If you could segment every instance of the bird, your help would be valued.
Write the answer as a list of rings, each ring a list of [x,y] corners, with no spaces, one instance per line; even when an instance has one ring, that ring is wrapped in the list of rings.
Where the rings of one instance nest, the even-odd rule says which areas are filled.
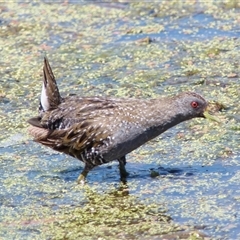
[[[183,92],[173,96],[165,96],[153,99],[127,98],[121,98],[98,96],[82,96],[72,95],[65,97],[61,97],[54,74],[47,58],[44,56],[43,77],[42,88],[38,112],[38,116],[32,118],[28,120],[29,126],[28,130],[34,141],[58,151],[69,155],[85,163],[85,167],[79,176],[77,182],[80,183],[85,183],[87,175],[94,167],[117,160],[119,164],[120,177],[121,181],[126,181],[128,174],[125,167],[126,163],[126,155],[164,132],[170,128],[184,121],[194,118],[207,118],[214,121],[219,121],[216,117],[209,114],[207,109],[208,105],[207,101],[200,95],[194,92]]]

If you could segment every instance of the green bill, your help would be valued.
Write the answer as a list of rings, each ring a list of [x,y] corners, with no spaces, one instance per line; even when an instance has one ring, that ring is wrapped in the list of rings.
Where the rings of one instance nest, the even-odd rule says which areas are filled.
[[[211,121],[215,121],[219,123],[221,122],[220,119],[219,119],[216,117],[210,114],[209,113],[206,109],[203,114],[205,118],[211,120]]]

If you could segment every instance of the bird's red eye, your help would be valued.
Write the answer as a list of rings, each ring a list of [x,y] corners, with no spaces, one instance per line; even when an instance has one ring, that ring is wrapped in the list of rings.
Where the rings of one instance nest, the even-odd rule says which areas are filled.
[[[194,101],[190,103],[192,104],[190,105],[194,108],[197,108],[199,104],[197,104],[199,103]]]

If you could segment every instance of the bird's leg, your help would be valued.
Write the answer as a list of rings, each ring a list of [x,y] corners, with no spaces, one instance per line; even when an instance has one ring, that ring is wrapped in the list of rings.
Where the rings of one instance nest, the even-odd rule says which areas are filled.
[[[121,181],[126,182],[126,177],[129,175],[125,168],[126,163],[126,159],[124,155],[123,157],[122,157],[118,159],[119,163],[120,177]]]
[[[84,184],[86,179],[86,177],[88,173],[92,168],[92,167],[86,164],[83,170],[79,176],[77,180],[77,183],[80,184]]]
[[[79,176],[77,180],[77,183],[80,184],[84,184],[85,182],[86,177],[89,171],[88,171],[84,169]]]

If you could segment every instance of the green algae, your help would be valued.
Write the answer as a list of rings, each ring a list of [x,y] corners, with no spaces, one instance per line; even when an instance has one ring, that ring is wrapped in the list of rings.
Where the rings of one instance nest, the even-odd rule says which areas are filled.
[[[161,209],[161,207],[156,204],[151,204],[147,205],[138,201],[135,197],[127,195],[127,189],[124,191],[117,191],[115,190],[109,193],[103,194],[98,194],[91,189],[85,189],[85,193],[87,202],[84,206],[76,208],[66,212],[62,217],[62,221],[57,222],[52,225],[54,233],[58,233],[54,237],[54,239],[71,239],[83,237],[87,239],[92,239],[92,236],[99,238],[109,239],[118,237],[121,238],[135,238],[138,236],[161,234],[166,233],[166,229],[172,231],[180,229],[175,225],[170,223],[171,218],[165,214],[165,210]]]
[[[130,3],[123,7],[106,7],[94,4],[76,5],[46,4],[39,2],[33,4],[1,3],[0,40],[1,50],[0,71],[1,75],[0,94],[0,159],[2,172],[0,194],[1,211],[0,236],[9,238],[40,239],[44,238],[67,239],[142,239],[150,239],[170,233],[177,235],[176,231],[190,229],[174,222],[180,219],[191,226],[208,224],[210,228],[215,228],[205,219],[210,218],[222,222],[217,230],[212,230],[216,239],[225,226],[227,232],[238,227],[239,218],[233,215],[238,211],[238,205],[229,199],[239,199],[239,96],[239,38],[231,37],[219,37],[190,40],[186,39],[180,40],[155,39],[150,35],[163,33],[168,25],[187,36],[196,36],[201,26],[180,29],[178,20],[200,12],[211,15],[215,20],[205,24],[204,27],[223,31],[234,31],[239,25],[238,5],[236,1],[223,1],[218,4],[214,1],[201,2],[187,1],[166,1],[159,3]],[[89,189],[75,189],[75,179],[68,181],[67,171],[75,160],[57,154],[33,144],[27,134],[27,119],[37,114],[38,100],[41,87],[42,69],[42,59],[47,55],[59,84],[62,94],[76,93],[80,95],[105,95],[121,97],[157,97],[162,94],[173,95],[181,91],[197,91],[210,101],[220,102],[225,107],[214,112],[223,124],[217,124],[201,119],[196,119],[180,125],[129,155],[131,175],[129,182],[130,196],[115,192],[116,186],[112,186],[112,181],[118,181],[116,168],[107,169],[101,168],[90,174]],[[161,167],[183,168],[183,173],[175,174],[170,171],[162,173]],[[231,174],[222,170],[232,166],[236,172]],[[139,44],[138,39],[153,39]],[[100,176],[101,185],[95,180],[94,176]],[[187,239],[198,239],[194,233]],[[214,166],[219,164],[224,167],[214,170]],[[160,18],[167,18],[163,21],[156,23]],[[109,193],[113,187],[114,194]],[[202,173],[198,166],[202,166]]]

